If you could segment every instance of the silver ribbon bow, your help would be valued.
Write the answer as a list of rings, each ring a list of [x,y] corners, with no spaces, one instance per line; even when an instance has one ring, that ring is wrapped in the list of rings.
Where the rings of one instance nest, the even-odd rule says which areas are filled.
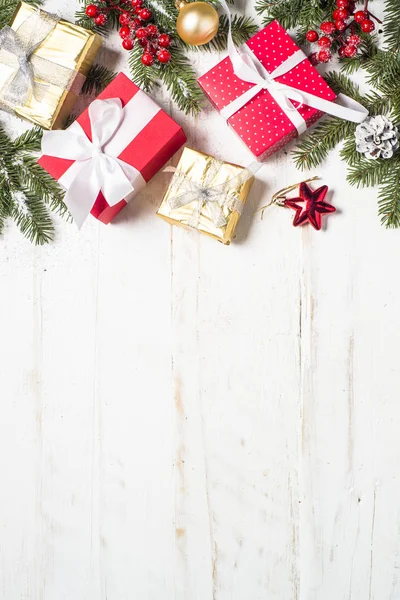
[[[58,22],[58,18],[43,11],[37,10],[23,22],[16,31],[7,25],[0,32],[0,64],[7,65],[12,69],[13,73],[3,88],[0,93],[0,105],[2,109],[10,110],[25,105],[32,93],[39,102],[48,85],[54,85],[66,89],[71,89],[71,82],[77,72],[34,55],[37,49],[54,29]]]
[[[199,222],[200,216],[205,205],[207,207],[210,217],[216,227],[223,227],[228,223],[224,213],[224,208],[237,211],[240,215],[244,206],[237,193],[238,187],[254,176],[253,173],[247,169],[243,169],[238,175],[220,184],[213,184],[219,171],[224,163],[213,158],[202,183],[198,183],[194,181],[186,174],[173,167],[167,167],[164,172],[174,172],[174,176],[171,182],[170,187],[172,194],[168,200],[169,205],[171,209],[177,209],[190,204],[196,202],[194,209],[188,220],[188,225],[197,229]]]

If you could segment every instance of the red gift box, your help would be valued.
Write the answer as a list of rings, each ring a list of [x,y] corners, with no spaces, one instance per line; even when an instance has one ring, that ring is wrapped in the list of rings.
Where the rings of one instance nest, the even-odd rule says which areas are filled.
[[[229,124],[259,160],[263,160],[297,137],[298,131],[290,119],[266,89],[262,89],[255,97],[228,119]],[[266,70],[271,73],[299,49],[285,30],[278,22],[274,21],[251,38],[246,44]],[[253,87],[253,83],[245,82],[235,75],[230,58],[228,56],[200,78],[198,82],[218,111],[222,109]],[[308,60],[304,60],[285,74],[275,78],[275,82],[284,84],[301,91],[310,93],[332,102],[337,96]],[[308,127],[317,121],[323,114],[320,110],[293,102]]]
[[[154,115],[151,119],[137,134],[133,133],[133,137],[118,156],[118,158],[138,170],[147,183],[186,141],[186,137],[181,127],[159,107],[155,107]],[[113,81],[98,97],[102,100],[113,98],[119,98],[124,108],[138,93],[145,94],[127,77],[121,72]],[[107,224],[126,206],[127,200],[123,199],[117,204],[110,207],[104,195],[100,192],[91,210],[91,214],[99,220]],[[75,161],[44,155],[39,158],[39,164],[57,180],[64,176]],[[77,120],[87,136],[92,142],[91,131],[91,125],[87,108]],[[154,105],[154,101],[147,97],[148,101]]]

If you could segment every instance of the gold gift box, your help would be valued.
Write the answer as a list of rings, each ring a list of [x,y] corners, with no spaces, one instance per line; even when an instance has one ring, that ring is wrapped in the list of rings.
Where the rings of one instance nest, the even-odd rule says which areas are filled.
[[[37,100],[32,93],[25,105],[13,109],[16,114],[46,129],[54,129],[61,128],[70,114],[79,93],[81,85],[91,66],[102,43],[100,36],[79,26],[75,25],[63,20],[59,20],[54,28],[35,51],[33,55],[59,66],[71,70],[73,74],[67,90],[36,78],[35,82],[45,90]],[[15,31],[37,10],[32,6],[20,1],[10,26]],[[8,65],[0,64],[0,91],[10,80],[15,74]]]
[[[201,211],[197,227],[198,231],[214,238],[226,245],[230,244],[240,217],[240,212],[227,206],[221,206],[227,224],[221,227],[216,226],[211,217],[208,206],[204,204]],[[189,148],[185,148],[177,166],[177,171],[184,174],[192,181],[199,185],[204,184],[208,169],[215,159],[211,156],[202,153]],[[179,186],[173,177],[158,211],[157,215],[171,224],[183,226],[189,228],[190,220],[197,203],[196,201],[177,208],[170,208],[169,199],[181,193]],[[228,192],[235,195],[244,205],[254,180],[253,175],[243,182],[238,181],[238,176],[247,169],[235,164],[223,162],[212,181],[213,186],[225,183],[232,180],[232,187]]]

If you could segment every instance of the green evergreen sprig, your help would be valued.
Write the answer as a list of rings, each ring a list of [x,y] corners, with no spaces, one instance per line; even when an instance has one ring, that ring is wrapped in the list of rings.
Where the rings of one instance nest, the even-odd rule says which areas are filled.
[[[179,108],[186,113],[197,114],[201,109],[204,96],[197,82],[197,75],[190,59],[189,52],[222,50],[226,48],[228,25],[225,15],[220,16],[220,26],[217,34],[211,42],[199,47],[189,46],[180,39],[176,31],[176,21],[179,13],[173,0],[145,0],[144,4],[152,11],[155,22],[160,29],[168,33],[173,38],[173,43],[170,49],[172,56],[171,62],[166,65],[161,65],[155,62],[152,67],[145,66],[141,61],[141,49],[135,47],[129,54],[128,63],[133,81],[143,89],[148,92],[161,83],[165,85],[172,99]],[[239,45],[243,43],[257,31],[257,26],[251,17],[240,15],[232,15],[232,32],[235,43]],[[79,25],[94,30],[103,35],[107,33],[107,28],[95,26],[93,20],[86,16],[84,8],[85,0],[81,0],[82,6],[76,13],[76,21]],[[116,29],[119,25],[116,11],[111,11],[108,25],[108,29]],[[218,6],[218,0],[213,3]]]
[[[400,129],[400,0],[385,0],[385,17],[383,22],[385,49],[378,48],[378,36],[364,36],[360,51],[356,57],[341,60],[341,72],[330,72],[324,78],[337,94],[343,93],[357,100],[369,110],[370,115],[386,114]],[[293,153],[296,166],[301,169],[313,169],[326,159],[330,151],[342,143],[340,156],[348,165],[347,181],[357,187],[377,187],[378,211],[382,224],[388,227],[400,227],[400,152],[389,159],[370,159],[357,151],[355,139],[355,124],[331,117],[326,118],[302,137]],[[260,14],[264,13],[264,23],[276,18],[287,28],[296,28],[301,37],[308,29],[316,27],[323,20],[330,17],[333,6],[331,0],[311,0],[307,3],[300,0],[258,0],[257,9]],[[348,77],[360,70],[366,75],[366,82],[371,87],[367,93],[362,93],[357,85]],[[310,8],[315,8],[315,20]]]
[[[335,0],[258,0],[256,4],[256,10],[258,14],[262,16],[264,26],[276,19],[286,29],[300,28],[306,30],[317,27],[322,21],[329,20],[335,7]]]
[[[63,200],[64,193],[56,182],[37,162],[37,153],[40,149],[42,130],[37,126],[12,141],[0,125],[0,234],[8,218],[14,220],[21,231],[30,241],[40,245],[52,240],[54,229],[50,215],[50,211],[56,212],[66,216],[68,212]]]

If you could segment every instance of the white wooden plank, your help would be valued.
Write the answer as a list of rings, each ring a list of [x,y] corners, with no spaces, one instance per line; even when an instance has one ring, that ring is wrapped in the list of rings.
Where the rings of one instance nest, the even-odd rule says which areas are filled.
[[[145,598],[151,600],[321,600],[395,600],[399,597],[398,430],[399,426],[397,344],[400,326],[398,312],[400,289],[396,276],[398,232],[381,229],[376,213],[375,190],[355,191],[345,183],[345,170],[335,153],[317,172],[332,191],[332,200],[338,209],[321,232],[291,227],[292,211],[271,207],[262,222],[254,213],[278,188],[302,179],[284,151],[271,160],[260,173],[239,226],[236,241],[230,247],[165,224],[154,216],[169,176],[158,176],[109,228],[90,220],[82,232],[58,220],[56,241],[51,247],[34,249],[11,226],[1,241],[0,348],[2,414],[0,437],[0,600],[67,600]],[[252,158],[211,107],[198,120],[180,115],[163,92],[156,92],[157,99],[184,125],[191,147],[246,165]],[[111,68],[123,63],[118,39],[108,41],[102,57]],[[54,0],[47,7],[72,18],[74,3]],[[215,55],[194,55],[200,73],[215,62]],[[7,116],[9,131],[22,131],[25,125]]]

